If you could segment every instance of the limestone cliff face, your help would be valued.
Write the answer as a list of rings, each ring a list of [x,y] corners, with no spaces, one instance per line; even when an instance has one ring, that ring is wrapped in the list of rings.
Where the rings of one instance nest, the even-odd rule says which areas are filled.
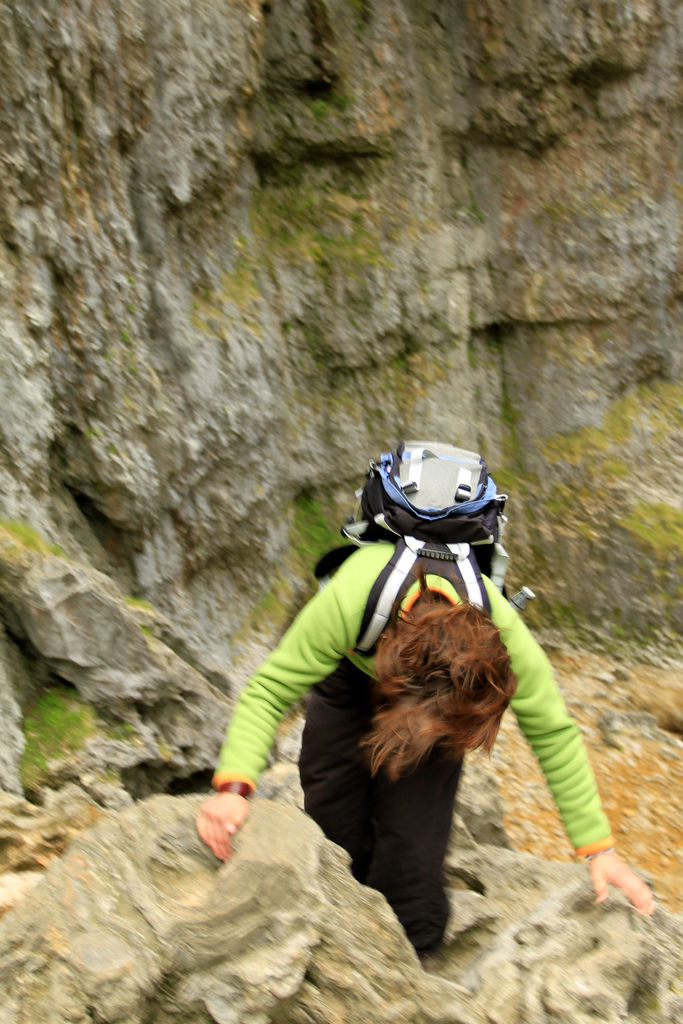
[[[359,484],[369,457],[404,435],[439,435],[483,450],[510,502],[514,579],[538,590],[538,623],[592,625],[608,638],[651,637],[674,645],[681,623],[675,580],[680,488],[681,245],[681,23],[675,0],[442,3],[407,0],[248,0],[133,0],[124,4],[21,0],[0,9],[0,339],[3,361],[0,410],[0,518],[29,525],[73,559],[109,576],[123,593],[144,598],[166,615],[181,641],[224,661],[249,612],[280,577],[296,576],[287,552],[307,534],[306,516],[335,506]]]

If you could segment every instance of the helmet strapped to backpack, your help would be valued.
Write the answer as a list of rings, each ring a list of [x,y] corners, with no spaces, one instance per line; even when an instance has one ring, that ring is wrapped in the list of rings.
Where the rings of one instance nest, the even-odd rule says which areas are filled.
[[[498,493],[483,458],[476,453],[438,442],[406,441],[370,465],[364,486],[356,493],[358,502],[355,514],[342,527],[341,532],[351,544],[328,553],[319,561],[315,571],[319,579],[330,574],[355,547],[385,539],[396,543],[394,555],[372,588],[367,604],[356,648],[360,654],[371,651],[388,620],[395,604],[421,574],[433,573],[449,580],[462,597],[488,610],[489,602],[481,577],[483,571],[502,592],[508,557],[501,543],[506,518],[503,512],[507,495]]]

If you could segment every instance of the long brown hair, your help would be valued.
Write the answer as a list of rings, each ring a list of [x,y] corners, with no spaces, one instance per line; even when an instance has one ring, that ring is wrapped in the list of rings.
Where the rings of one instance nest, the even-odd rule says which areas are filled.
[[[413,768],[437,745],[456,757],[478,746],[491,751],[503,716],[517,685],[506,649],[493,622],[485,612],[468,603],[454,605],[440,595],[425,589],[409,611],[397,615],[379,640],[375,658],[375,709],[371,731],[363,744],[369,749],[371,770],[375,775],[382,767],[392,779]]]

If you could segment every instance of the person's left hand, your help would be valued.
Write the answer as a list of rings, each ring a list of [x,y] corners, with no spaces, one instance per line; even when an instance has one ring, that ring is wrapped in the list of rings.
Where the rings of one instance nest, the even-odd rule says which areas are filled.
[[[608,897],[610,884],[622,890],[632,904],[639,912],[649,915],[653,914],[656,906],[655,898],[648,886],[613,852],[604,852],[590,859],[588,863],[597,903],[603,903]]]

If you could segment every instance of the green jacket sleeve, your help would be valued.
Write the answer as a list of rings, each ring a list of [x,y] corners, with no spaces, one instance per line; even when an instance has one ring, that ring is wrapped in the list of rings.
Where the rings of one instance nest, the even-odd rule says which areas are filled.
[[[492,584],[486,581],[494,620],[508,651],[519,684],[510,705],[521,729],[538,760],[561,816],[570,840],[579,853],[587,853],[611,845],[610,825],[602,810],[600,798],[578,724],[569,714],[555,680],[554,673],[546,655],[517,612]]]
[[[354,554],[343,564],[329,583],[311,599],[299,614],[276,648],[252,677],[238,699],[217,764],[213,782],[218,788],[222,781],[241,780],[255,784],[266,763],[280,721],[288,709],[315,684],[330,674],[344,656],[349,656],[356,641],[369,589],[366,581],[378,574],[392,546],[379,544]],[[371,662],[361,665],[367,672],[371,671]],[[359,562],[364,570],[359,574]]]

